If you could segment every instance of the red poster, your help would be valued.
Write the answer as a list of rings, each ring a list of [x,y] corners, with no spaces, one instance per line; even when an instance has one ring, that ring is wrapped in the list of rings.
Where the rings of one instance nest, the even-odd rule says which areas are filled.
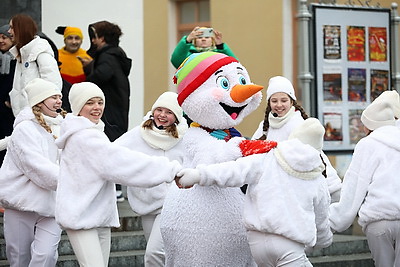
[[[347,26],[347,53],[348,61],[365,61],[365,27],[357,26]]]
[[[387,61],[387,29],[384,27],[369,27],[369,51],[370,61],[378,61],[383,62]]]

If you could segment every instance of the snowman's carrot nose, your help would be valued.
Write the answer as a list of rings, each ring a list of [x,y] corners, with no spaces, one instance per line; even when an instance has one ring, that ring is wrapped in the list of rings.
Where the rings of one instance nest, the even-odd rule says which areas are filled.
[[[233,101],[237,103],[239,103],[243,102],[250,97],[256,93],[262,90],[264,87],[259,85],[253,84],[242,85],[238,84],[239,85],[235,85],[231,90],[230,95]]]

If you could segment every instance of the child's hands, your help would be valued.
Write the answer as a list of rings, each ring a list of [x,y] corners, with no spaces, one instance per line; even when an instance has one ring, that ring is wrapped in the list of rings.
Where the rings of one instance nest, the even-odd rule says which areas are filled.
[[[175,181],[178,187],[181,188],[186,188],[184,189],[190,188],[195,184],[200,182],[200,173],[198,170],[194,169],[187,168],[178,172],[178,173],[176,176]]]
[[[239,146],[241,150],[243,156],[248,156],[254,154],[266,153],[277,146],[277,142],[273,141],[265,140],[244,140],[239,143]]]

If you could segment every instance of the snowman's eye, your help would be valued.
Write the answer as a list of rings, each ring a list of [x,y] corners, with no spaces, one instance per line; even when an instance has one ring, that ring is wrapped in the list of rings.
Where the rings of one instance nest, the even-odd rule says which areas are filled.
[[[244,76],[240,76],[239,79],[239,83],[242,85],[246,85],[247,83],[246,78]]]
[[[220,77],[218,77],[217,80],[217,85],[223,88],[223,89],[227,89],[226,90],[230,88],[230,84],[228,79],[226,77],[222,76]]]

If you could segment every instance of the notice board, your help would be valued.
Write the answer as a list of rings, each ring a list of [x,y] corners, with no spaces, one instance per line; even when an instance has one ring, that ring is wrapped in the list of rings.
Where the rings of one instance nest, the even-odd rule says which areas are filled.
[[[365,136],[360,118],[362,112],[381,92],[391,89],[390,34],[390,9],[379,8],[379,9],[359,7],[311,5],[313,17],[312,30],[313,35],[312,46],[313,66],[315,81],[314,101],[317,107],[317,117],[324,125],[326,132],[324,138],[324,150],[331,151],[337,151],[352,150],[357,142]]]

